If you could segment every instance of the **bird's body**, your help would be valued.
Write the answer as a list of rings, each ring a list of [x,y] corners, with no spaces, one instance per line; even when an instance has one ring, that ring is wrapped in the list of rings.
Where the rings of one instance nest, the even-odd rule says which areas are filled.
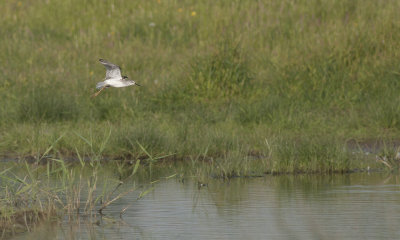
[[[103,59],[99,59],[100,63],[101,63],[105,66],[106,70],[106,77],[104,81],[102,82],[97,83],[96,88],[100,90],[92,96],[94,97],[96,96],[104,89],[110,87],[117,87],[115,88],[125,87],[133,85],[141,86],[135,82],[136,81],[131,80],[126,76],[122,76],[121,73],[121,69],[119,66],[109,62]]]

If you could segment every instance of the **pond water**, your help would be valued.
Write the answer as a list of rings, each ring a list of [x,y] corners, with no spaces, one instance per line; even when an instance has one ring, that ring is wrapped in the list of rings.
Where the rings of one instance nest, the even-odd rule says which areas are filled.
[[[78,224],[60,223],[39,227],[36,231],[17,236],[13,239],[179,239],[342,239],[400,239],[400,176],[381,173],[361,174],[329,175],[269,176],[261,178],[239,178],[228,181],[216,180],[209,180],[206,186],[201,187],[193,180],[180,181],[175,179],[164,180],[154,185],[154,189],[142,199],[135,201],[137,193],[125,197],[105,211],[106,215],[96,224],[82,221]],[[120,212],[125,206],[129,206],[122,219],[118,217]]]

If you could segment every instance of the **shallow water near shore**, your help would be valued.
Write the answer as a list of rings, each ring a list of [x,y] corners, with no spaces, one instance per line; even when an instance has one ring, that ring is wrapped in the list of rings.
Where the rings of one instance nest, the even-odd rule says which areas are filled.
[[[197,181],[188,179],[184,181],[173,178],[156,183],[150,193],[136,202],[137,192],[125,197],[109,207],[99,222],[92,223],[82,220],[75,224],[63,223],[48,225],[44,224],[32,232],[17,236],[13,239],[214,239],[398,239],[400,235],[400,176],[383,173],[355,173],[343,175],[296,175],[268,176],[261,178],[238,178],[227,181],[217,180],[209,180],[205,186],[200,186]],[[129,207],[120,219],[119,215],[121,209]]]

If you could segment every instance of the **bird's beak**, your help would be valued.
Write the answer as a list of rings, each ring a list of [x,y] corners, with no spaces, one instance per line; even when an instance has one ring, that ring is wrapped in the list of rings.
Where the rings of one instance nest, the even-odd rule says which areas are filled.
[[[141,85],[135,82],[135,85],[140,86],[141,86]]]

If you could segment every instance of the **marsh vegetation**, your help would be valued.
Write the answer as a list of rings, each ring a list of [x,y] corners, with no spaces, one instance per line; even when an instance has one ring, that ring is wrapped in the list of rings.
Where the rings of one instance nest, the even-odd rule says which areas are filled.
[[[0,174],[0,238],[35,229],[42,222],[77,222],[84,221],[95,225],[105,214],[110,219],[118,219],[139,199],[146,195],[152,189],[150,184],[145,185],[137,183],[139,178],[135,176],[139,168],[139,159],[134,165],[116,161],[108,164],[92,161],[68,164],[61,160],[55,159],[49,159],[46,164],[37,165],[29,164],[2,163],[2,167],[7,166]],[[135,193],[136,199],[131,199],[131,201],[120,208],[119,216],[108,215],[107,209],[110,205],[120,201],[125,195]]]
[[[398,146],[400,123],[400,57],[399,1],[350,1],[309,0],[293,1],[181,1],[165,0],[143,1],[65,1],[59,0],[19,1],[5,0],[0,7],[0,104],[0,154],[3,159],[30,159],[36,166],[20,162],[21,168],[1,166],[1,178],[12,182],[1,186],[6,190],[7,207],[18,205],[21,189],[30,190],[36,200],[24,204],[35,209],[35,218],[44,216],[58,204],[74,208],[73,202],[56,202],[60,186],[40,188],[34,187],[44,183],[52,184],[54,176],[63,176],[55,182],[78,177],[82,173],[64,161],[74,159],[75,165],[97,163],[91,167],[97,169],[99,162],[118,159],[126,163],[141,161],[142,166],[152,172],[160,165],[171,168],[179,175],[225,178],[285,173],[324,173],[358,171],[383,168],[393,170],[399,169]],[[111,89],[95,99],[90,98],[96,84],[104,78],[104,70],[97,58],[103,58],[119,64],[125,73],[141,84],[142,88]],[[60,187],[63,194],[80,190],[68,185]],[[41,208],[44,200],[49,207],[44,212]],[[10,183],[14,195],[8,195]],[[26,172],[18,176],[17,170]]]

